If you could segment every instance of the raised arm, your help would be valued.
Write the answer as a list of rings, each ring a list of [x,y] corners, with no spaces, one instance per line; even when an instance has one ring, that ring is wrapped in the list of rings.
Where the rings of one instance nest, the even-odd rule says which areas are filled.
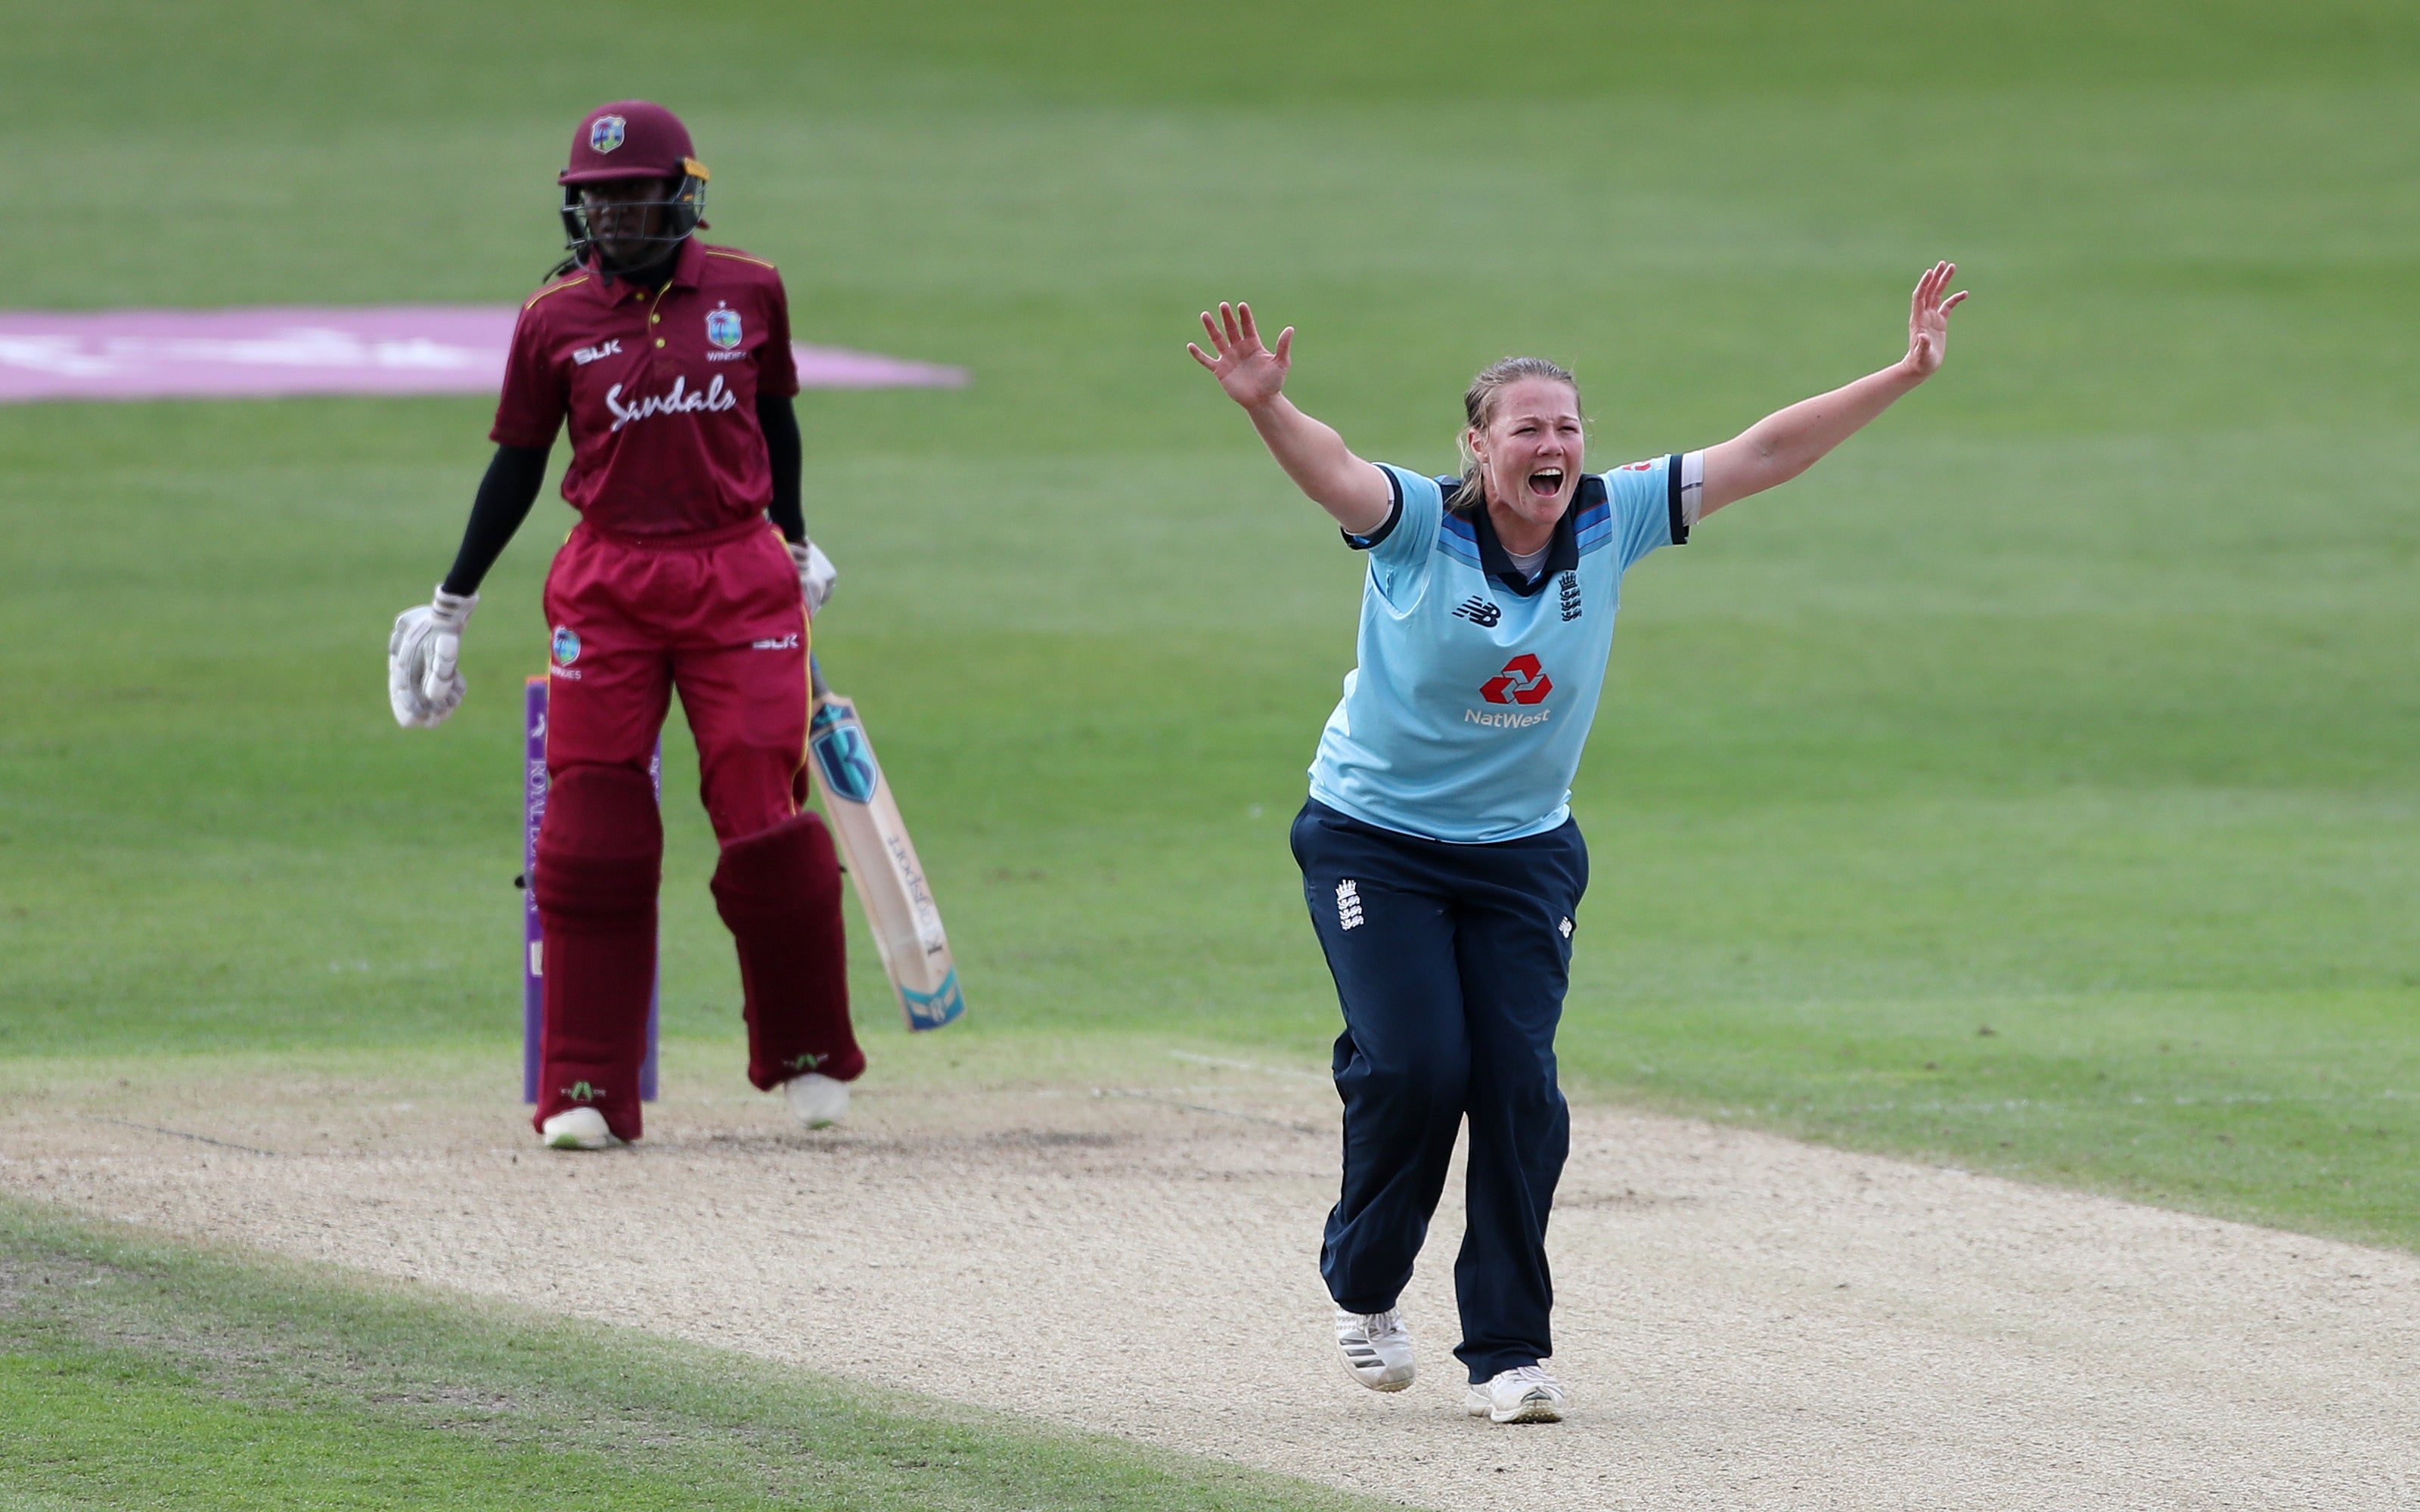
[[[1968,297],[1964,291],[1944,297],[1943,291],[1956,271],[1954,263],[1937,263],[1920,280],[1912,297],[1908,352],[1900,362],[1842,387],[1770,414],[1735,438],[1706,450],[1699,517],[1794,478],[1939,369],[1946,354],[1947,314]]]
[[[1358,536],[1383,527],[1392,507],[1393,490],[1381,470],[1353,454],[1334,429],[1298,410],[1280,392],[1289,368],[1293,327],[1282,330],[1273,351],[1263,345],[1248,304],[1219,303],[1217,320],[1205,311],[1200,318],[1218,354],[1215,360],[1193,343],[1187,350],[1216,378],[1226,393],[1246,410],[1270,453],[1302,491],[1329,514],[1343,530]]]

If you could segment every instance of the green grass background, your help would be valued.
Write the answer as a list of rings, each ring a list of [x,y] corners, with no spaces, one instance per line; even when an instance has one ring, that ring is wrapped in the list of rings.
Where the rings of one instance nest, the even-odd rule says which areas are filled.
[[[954,1036],[971,1069],[1063,1037],[1245,1046],[1314,1064],[1335,1019],[1282,838],[1318,728],[1350,660],[1358,567],[1182,350],[1196,309],[1239,294],[1299,331],[1295,395],[1370,455],[1444,470],[1467,375],[1515,349],[1576,366],[1602,465],[1723,439],[1768,409],[1893,359],[1916,271],[1949,255],[1968,286],[1946,373],[1802,482],[1727,514],[1632,576],[1606,702],[1575,799],[1596,861],[1561,1048],[1579,1091],[2382,1242],[2420,1242],[2420,770],[2419,416],[2420,16],[2402,4],[2104,4],[926,5],[35,5],[0,0],[0,304],[21,308],[518,298],[555,256],[551,175],[581,111],[634,93],[682,110],[714,170],[713,234],[782,263],[805,338],[970,366],[967,391],[807,395],[808,516],[844,574],[817,639],[836,685],[858,696],[938,886],[974,1010]],[[568,512],[548,501],[491,578],[469,642],[470,702],[442,733],[396,731],[380,693],[385,628],[445,567],[487,452],[480,399],[14,407],[0,428],[0,1057],[491,1045],[508,1100],[517,1025],[519,682],[544,656],[535,589]],[[712,854],[677,732],[668,760],[666,1031],[737,1042],[737,980],[704,887]],[[900,1032],[861,935],[855,979],[878,1074]]]

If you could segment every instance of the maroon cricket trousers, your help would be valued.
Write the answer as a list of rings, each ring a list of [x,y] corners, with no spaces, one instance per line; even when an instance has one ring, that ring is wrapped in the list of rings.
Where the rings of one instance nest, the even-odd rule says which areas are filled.
[[[760,517],[712,530],[640,537],[582,522],[553,560],[543,600],[552,632],[546,754],[550,791],[535,876],[546,960],[538,1122],[573,1105],[597,1105],[618,1137],[637,1138],[641,1124],[637,1080],[653,983],[661,831],[647,768],[675,689],[697,744],[703,801],[722,851],[712,890],[738,948],[749,1032],[751,1081],[767,1090],[808,1069],[849,1080],[864,1068],[847,1011],[838,864],[827,831],[803,805],[809,714],[808,625],[797,571],[777,530]]]

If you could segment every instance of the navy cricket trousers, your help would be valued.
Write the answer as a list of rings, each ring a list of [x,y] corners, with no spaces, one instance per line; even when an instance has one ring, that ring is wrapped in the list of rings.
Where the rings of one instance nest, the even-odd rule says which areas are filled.
[[[1321,1271],[1339,1307],[1368,1314],[1391,1309],[1410,1278],[1466,1117],[1470,1129],[1466,1179],[1467,1227],[1454,1273],[1464,1340],[1455,1351],[1475,1382],[1550,1355],[1552,1285],[1544,1245],[1549,1209],[1569,1148],[1569,1111],[1558,1086],[1553,1041],[1567,986],[1574,915],[1588,880],[1587,851],[1575,823],[1523,840],[1476,845],[1433,841],[1371,826],[1313,800],[1297,816],[1290,833],[1312,920],[1338,988],[1346,1026],[1336,1041],[1332,1069],[1344,1107],[1342,1186],[1326,1228]]]

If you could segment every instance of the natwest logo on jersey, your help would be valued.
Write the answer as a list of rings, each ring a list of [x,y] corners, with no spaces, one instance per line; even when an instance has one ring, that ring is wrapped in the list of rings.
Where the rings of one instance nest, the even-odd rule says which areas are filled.
[[[1536,655],[1523,654],[1511,658],[1498,673],[1484,683],[1480,689],[1481,697],[1490,703],[1533,705],[1542,702],[1552,692],[1553,685]]]
[[[737,397],[727,390],[722,377],[714,377],[704,390],[687,391],[685,376],[676,376],[668,393],[641,397],[626,405],[622,400],[623,386],[615,383],[604,396],[605,405],[614,418],[609,430],[617,432],[630,423],[659,414],[728,410],[737,408]]]

